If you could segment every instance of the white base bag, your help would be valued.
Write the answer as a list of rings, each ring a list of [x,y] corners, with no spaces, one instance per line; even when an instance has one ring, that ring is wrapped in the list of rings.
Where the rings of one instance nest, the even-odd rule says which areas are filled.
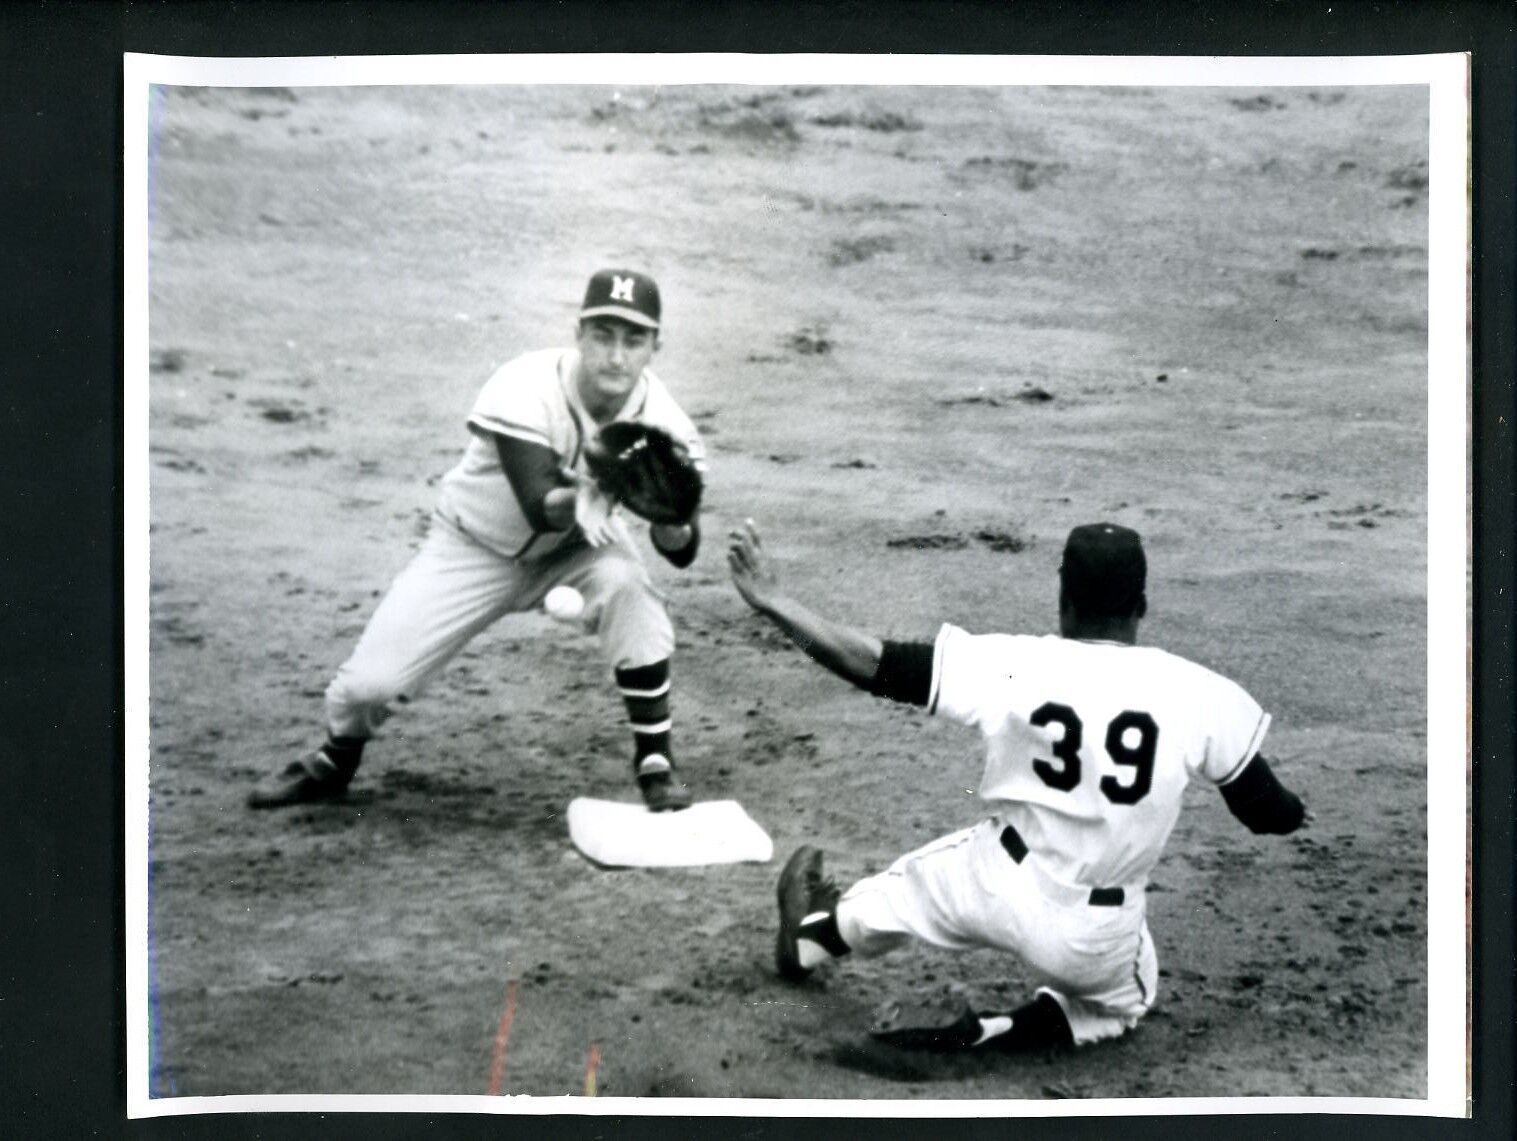
[[[567,815],[571,841],[586,858],[606,867],[684,867],[745,862],[767,862],[773,857],[773,842],[766,832],[733,800],[699,802],[683,810],[654,813],[641,804],[577,797],[568,806]]]

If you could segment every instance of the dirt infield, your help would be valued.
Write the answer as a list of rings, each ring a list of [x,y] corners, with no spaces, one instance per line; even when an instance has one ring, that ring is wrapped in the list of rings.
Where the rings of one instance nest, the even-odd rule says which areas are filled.
[[[1424,89],[567,88],[159,89],[151,197],[151,902],[153,1094],[582,1092],[593,1046],[597,1095],[836,1098],[1042,1098],[1426,1094],[1427,101]],[[667,339],[655,366],[706,433],[712,454],[707,546],[684,573],[652,560],[676,624],[675,748],[701,797],[739,799],[785,853],[813,841],[845,882],[975,818],[981,747],[973,734],[860,694],[818,669],[746,610],[727,582],[719,536],[752,515],[803,598],[882,635],[928,637],[946,620],[980,632],[1053,630],[1059,545],[1070,526],[1102,517],[1137,527],[1150,547],[1150,616],[1141,637],[1238,679],[1276,718],[1267,749],[1318,817],[1299,839],[1251,837],[1210,789],[1192,787],[1148,901],[1162,971],[1159,1005],[1129,1038],[1055,1059],[889,1060],[862,1048],[872,1010],[889,999],[938,1010],[1025,997],[1021,968],[999,955],[905,952],[790,987],[771,970],[777,863],[661,872],[598,871],[569,846],[563,812],[573,796],[632,797],[621,708],[591,639],[538,615],[510,617],[479,639],[371,748],[348,803],[258,815],[242,807],[251,782],[320,739],[320,692],[426,527],[437,480],[463,449],[467,408],[494,367],[518,352],[567,342],[584,278],[603,263],[644,266],[663,286]]]

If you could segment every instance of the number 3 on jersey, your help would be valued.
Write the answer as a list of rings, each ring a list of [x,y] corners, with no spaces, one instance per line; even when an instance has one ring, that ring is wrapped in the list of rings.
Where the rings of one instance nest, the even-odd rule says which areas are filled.
[[[1107,753],[1116,764],[1134,769],[1131,783],[1123,783],[1112,775],[1104,776],[1098,784],[1102,792],[1113,804],[1130,805],[1140,802],[1150,791],[1159,729],[1149,714],[1130,710],[1121,713],[1108,724],[1104,742]],[[1083,741],[1083,722],[1071,707],[1055,702],[1046,702],[1031,714],[1028,721],[1041,729],[1056,721],[1062,728],[1062,735],[1051,747],[1060,765],[1038,757],[1032,763],[1033,770],[1046,785],[1060,791],[1071,791],[1080,783],[1082,772],[1080,752]],[[1135,730],[1139,738],[1134,746],[1126,743],[1129,730]]]

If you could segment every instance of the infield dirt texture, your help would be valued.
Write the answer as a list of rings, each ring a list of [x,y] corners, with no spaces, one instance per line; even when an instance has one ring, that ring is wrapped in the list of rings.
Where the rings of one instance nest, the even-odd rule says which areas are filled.
[[[598,1044],[597,1094],[871,1099],[1286,1095],[1426,1096],[1425,810],[1427,97],[1425,89],[545,88],[157,89],[151,200],[151,906],[154,1093],[486,1093],[509,980],[518,980],[502,1092],[580,1093],[591,1043]],[[859,1048],[875,1008],[891,1000],[951,1017],[959,1000],[1014,1005],[1028,992],[1019,964],[1003,956],[910,950],[787,986],[772,974],[775,875],[796,844],[817,843],[844,884],[975,818],[982,749],[974,733],[864,695],[822,671],[742,606],[724,570],[725,530],[753,516],[795,592],[824,611],[885,636],[930,638],[944,620],[978,631],[1052,632],[1060,545],[1072,524],[1107,519],[1137,527],[1150,550],[1150,617],[1140,637],[1239,680],[1276,718],[1265,749],[1317,813],[1315,827],[1290,840],[1250,836],[1210,788],[1193,786],[1148,901],[1162,971],[1159,1004],[1128,1039],[1057,1058],[881,1061]],[[654,365],[705,432],[712,453],[704,548],[686,573],[649,558],[675,618],[676,751],[700,798],[739,800],[776,840],[773,864],[648,872],[598,871],[569,846],[564,809],[575,795],[632,799],[624,715],[592,638],[535,614],[508,618],[480,639],[372,745],[348,803],[260,814],[242,805],[254,780],[321,740],[321,691],[426,528],[438,478],[461,454],[469,405],[493,368],[521,351],[569,343],[578,296],[593,269],[625,263],[655,274],[665,294],[666,342]]]

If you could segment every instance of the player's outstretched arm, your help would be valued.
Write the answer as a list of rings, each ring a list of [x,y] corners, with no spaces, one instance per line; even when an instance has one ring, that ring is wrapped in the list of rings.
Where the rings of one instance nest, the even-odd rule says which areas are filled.
[[[883,647],[881,639],[822,617],[785,593],[763,549],[760,536],[752,520],[746,520],[743,529],[731,532],[728,559],[733,582],[739,593],[752,608],[772,621],[813,659],[847,681],[866,689],[870,688],[879,670]]]
[[[564,531],[575,524],[575,487],[565,479],[557,454],[544,445],[495,434],[494,439],[502,468],[521,508],[530,525],[537,531]]]
[[[1300,798],[1281,784],[1263,754],[1256,754],[1244,767],[1237,777],[1221,787],[1221,793],[1232,814],[1256,834],[1290,834],[1302,826],[1310,816]]]

